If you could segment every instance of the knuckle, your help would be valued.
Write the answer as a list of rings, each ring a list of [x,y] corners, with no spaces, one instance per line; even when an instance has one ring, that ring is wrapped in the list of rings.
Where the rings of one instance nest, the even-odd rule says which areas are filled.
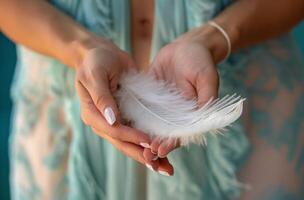
[[[93,109],[94,111],[94,103],[91,98],[92,97],[83,97],[85,98],[80,98],[80,103],[82,111],[85,114],[83,115],[87,115],[87,113],[92,111]]]
[[[84,70],[77,70],[76,76],[76,80],[79,81],[85,81],[87,76],[86,77],[86,72],[85,74]]]

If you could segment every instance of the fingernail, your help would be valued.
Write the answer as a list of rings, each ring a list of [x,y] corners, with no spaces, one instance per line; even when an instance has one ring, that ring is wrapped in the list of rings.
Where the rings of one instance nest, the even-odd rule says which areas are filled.
[[[145,148],[150,148],[150,145],[147,143],[140,143],[141,146]]]
[[[156,157],[152,158],[152,161],[154,161],[158,159],[158,156],[154,156]]]
[[[151,153],[157,155],[157,152],[154,152],[151,148]]]
[[[166,155],[161,155],[163,156],[159,155],[158,156],[160,158],[164,158],[168,156]]]
[[[107,122],[111,125],[113,125],[115,123],[116,119],[115,115],[111,107],[106,107],[104,111],[104,116]]]
[[[148,164],[145,164],[147,168],[154,172],[154,170],[152,166]]]
[[[170,176],[170,174],[164,171],[159,170],[158,173],[160,173],[162,175],[166,176]]]

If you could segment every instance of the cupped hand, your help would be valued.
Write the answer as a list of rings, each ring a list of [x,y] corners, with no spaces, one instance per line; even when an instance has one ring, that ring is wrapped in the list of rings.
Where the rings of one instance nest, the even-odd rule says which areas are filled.
[[[165,80],[174,84],[181,90],[186,99],[191,99],[196,98],[199,106],[204,105],[211,98],[216,98],[218,94],[219,78],[214,59],[206,38],[205,39],[201,28],[197,28],[183,35],[171,43],[162,48],[157,55],[151,65],[150,72],[154,74],[157,79]],[[146,149],[144,153],[146,161],[150,161],[157,156],[161,158],[166,157],[168,153],[180,146],[179,142],[175,140],[160,140],[156,137],[151,143],[151,151]]]
[[[126,70],[130,68],[134,68],[135,64],[127,53],[121,50],[113,44],[107,41],[102,41],[100,44],[96,43],[93,48],[91,46],[84,54],[83,59],[79,66],[76,69],[76,88],[80,99],[81,113],[81,117],[85,124],[91,127],[94,132],[114,145],[119,150],[131,158],[143,164],[147,164],[143,156],[144,146],[148,146],[151,142],[149,136],[141,131],[130,127],[121,123],[118,107],[112,94],[118,89],[118,83],[120,75]],[[153,169],[162,171],[172,175],[173,173],[173,168],[167,160],[163,160],[162,162],[158,161],[148,163]]]

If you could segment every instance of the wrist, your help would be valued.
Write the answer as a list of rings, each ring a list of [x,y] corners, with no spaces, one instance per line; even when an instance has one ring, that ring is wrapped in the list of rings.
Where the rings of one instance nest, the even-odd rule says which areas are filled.
[[[212,56],[215,63],[216,64],[226,58],[226,56],[230,54],[230,52],[234,50],[238,35],[236,31],[232,31],[225,28],[223,28],[228,36],[229,41],[228,42],[223,33],[215,27],[208,24],[205,24],[205,25],[199,28],[200,34],[200,40],[209,50]],[[222,25],[219,26],[222,27]]]
[[[95,38],[89,37],[87,38],[81,39],[72,41],[69,46],[69,51],[68,49],[69,54],[67,57],[68,60],[72,67],[76,69],[81,66],[82,63],[85,56],[89,50],[94,48],[96,47],[96,43]]]
[[[69,46],[67,52],[68,52],[66,56],[66,61],[69,66],[76,69],[81,66],[85,57],[89,51],[98,47],[103,47],[108,45],[112,43],[95,35],[90,35],[90,36],[80,39],[72,41],[68,46]]]

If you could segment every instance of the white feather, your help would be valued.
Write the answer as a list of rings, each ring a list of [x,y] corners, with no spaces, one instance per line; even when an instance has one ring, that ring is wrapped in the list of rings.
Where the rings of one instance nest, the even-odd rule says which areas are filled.
[[[145,74],[132,71],[124,74],[120,80],[120,87],[116,94],[117,99],[122,117],[131,122],[134,127],[148,133],[152,136],[156,136],[165,139],[167,138],[180,139],[181,143],[185,145],[191,142],[199,144],[206,144],[206,140],[205,136],[209,132],[216,134],[221,132],[226,127],[239,118],[242,113],[243,103],[244,99],[237,95],[226,96],[221,99],[209,100],[203,107],[198,108],[196,100],[186,100],[178,89],[173,85],[166,82],[154,79],[152,75]]]

